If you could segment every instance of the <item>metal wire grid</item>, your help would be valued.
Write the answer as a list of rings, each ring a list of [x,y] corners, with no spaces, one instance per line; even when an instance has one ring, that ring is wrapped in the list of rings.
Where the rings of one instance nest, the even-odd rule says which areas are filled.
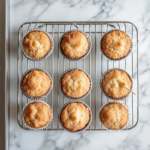
[[[121,61],[116,61],[118,62],[108,60],[100,51],[99,43],[101,38],[105,32],[109,31],[109,28],[114,29],[121,29],[121,31],[123,26],[125,32],[131,32],[131,38],[134,44],[135,49],[132,52],[129,58],[124,59],[124,70],[127,70],[128,67],[132,71],[129,73],[136,83],[133,89],[137,94],[135,98],[130,93],[130,97],[126,100],[120,101],[124,104],[129,108],[130,117],[131,119],[129,125],[121,130],[129,130],[133,128],[137,125],[139,117],[139,86],[138,63],[138,31],[136,26],[132,23],[123,21],[124,22],[27,22],[21,25],[18,32],[18,92],[17,105],[18,123],[21,128],[28,130],[28,128],[24,126],[21,118],[22,116],[22,109],[25,104],[30,101],[30,100],[25,97],[21,92],[20,87],[20,79],[25,71],[31,68],[36,68],[38,66],[43,69],[44,67],[46,71],[49,71],[52,76],[55,86],[50,95],[44,100],[51,106],[53,110],[54,118],[52,122],[45,130],[63,130],[59,124],[58,115],[61,107],[69,100],[61,95],[59,87],[59,81],[58,83],[59,78],[63,71],[65,71],[67,67],[66,67],[69,63],[69,68],[74,68],[73,65],[77,68],[83,66],[82,70],[88,70],[90,76],[92,76],[93,84],[93,89],[88,98],[85,98],[84,101],[88,104],[92,111],[93,116],[92,119],[92,123],[87,130],[101,130],[108,131],[100,122],[98,117],[100,108],[102,107],[104,103],[111,101],[110,99],[106,98],[100,90],[99,86],[99,81],[101,77],[104,72],[104,69],[107,70],[111,67],[114,68],[117,62],[119,68],[121,68]],[[45,60],[39,62],[27,60],[21,52],[19,43],[24,33],[33,28],[36,29],[42,29],[50,33],[54,40],[55,44],[54,51],[50,57]],[[59,42],[60,35],[73,28],[73,25],[77,30],[81,30],[90,36],[92,40],[92,45],[94,45],[89,56],[85,59],[81,61],[76,61],[74,64],[62,57],[59,51]],[[94,74],[92,69],[95,69]],[[98,61],[100,58],[100,64]],[[30,68],[29,63],[32,66]],[[93,60],[91,57],[92,54]],[[63,67],[59,66],[63,65]],[[91,65],[93,66],[91,69]],[[134,73],[134,69],[136,70]],[[61,71],[59,70],[64,69]],[[130,28],[127,27],[130,26]],[[127,64],[130,63],[130,65]]]

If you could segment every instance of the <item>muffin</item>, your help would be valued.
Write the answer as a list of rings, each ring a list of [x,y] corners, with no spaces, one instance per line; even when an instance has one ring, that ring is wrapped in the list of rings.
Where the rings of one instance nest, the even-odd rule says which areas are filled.
[[[84,96],[90,91],[91,87],[91,81],[89,77],[84,71],[76,69],[69,71],[62,76],[61,81],[61,87],[64,94],[69,97],[74,98],[82,98]]]
[[[124,71],[115,69],[116,70],[112,70],[105,74],[102,80],[102,88],[103,90],[109,97],[118,99],[121,98],[122,98],[128,95],[129,93],[129,92],[126,88],[130,89],[132,88],[132,81],[128,74]],[[125,88],[123,87],[127,87]]]
[[[21,87],[27,95],[31,97],[38,98],[43,96],[50,90],[52,86],[52,82],[50,78],[44,71],[40,70],[33,70],[29,72],[23,77],[21,84]]]
[[[64,34],[61,40],[61,50],[65,56],[66,56],[72,59],[73,57],[73,59],[76,58],[80,58],[86,54],[88,50],[89,43],[87,37],[82,32],[76,31],[70,31],[72,32],[68,32]]]
[[[45,33],[41,31],[32,31],[28,33],[27,33],[24,38],[22,44],[24,50],[27,55],[32,58],[38,59],[42,58],[48,54],[51,48],[52,44],[50,39],[48,35]]]
[[[105,127],[109,129],[116,130],[122,129],[125,125],[127,125],[129,118],[129,113],[126,107],[120,103],[118,102],[111,102],[109,103],[108,103],[101,109],[100,114],[99,116],[102,123]]]
[[[105,34],[103,38],[102,37],[101,45],[101,49],[102,51],[107,57],[116,60],[114,59],[119,59],[123,58],[128,54],[131,49],[132,45],[131,39],[129,37],[125,32],[118,30],[115,30],[111,31]]]
[[[48,122],[49,124],[53,116],[51,110],[51,108],[49,106],[42,102],[34,102],[27,104],[27,105],[24,110],[23,113],[23,120],[27,126],[31,127],[32,128],[41,128],[47,125],[48,125]]]
[[[80,102],[74,102],[67,104],[63,109],[60,116],[61,124],[67,129],[74,132],[75,131],[81,130],[85,128],[88,124],[90,122],[90,118],[91,116],[89,108],[82,103]]]

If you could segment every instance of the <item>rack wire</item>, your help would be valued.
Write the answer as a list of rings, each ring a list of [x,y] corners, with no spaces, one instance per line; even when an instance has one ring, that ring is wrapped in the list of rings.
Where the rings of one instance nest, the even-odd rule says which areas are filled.
[[[59,123],[58,117],[61,107],[70,100],[62,94],[59,88],[59,78],[64,71],[70,68],[77,68],[82,69],[89,73],[92,79],[93,83],[93,88],[90,94],[83,101],[87,103],[91,109],[92,113],[92,122],[87,131],[91,130],[108,131],[101,123],[99,120],[99,112],[101,107],[106,103],[113,100],[108,99],[100,90],[100,79],[103,73],[108,69],[117,67],[123,69],[129,73],[133,80],[133,91],[137,94],[134,97],[131,93],[128,98],[119,102],[126,105],[129,110],[130,115],[129,118],[130,119],[128,125],[121,130],[129,130],[133,128],[138,124],[139,116],[139,86],[138,63],[138,32],[137,28],[133,23],[125,21],[115,22],[117,21],[97,22],[80,22],[74,21],[76,22],[27,22],[21,25],[18,31],[18,66],[18,85],[17,112],[17,116],[18,123],[20,127],[26,130],[30,130],[22,123],[22,110],[24,105],[28,102],[32,100],[26,98],[22,93],[20,89],[20,80],[24,72],[32,68],[40,68],[45,70],[50,73],[53,79],[54,85],[53,89],[49,96],[42,100],[46,101],[50,105],[53,110],[53,120],[49,126],[44,130],[63,130]],[[41,29],[48,32],[52,36],[54,40],[54,50],[51,56],[42,61],[38,62],[29,60],[22,54],[19,43],[25,33],[31,29]],[[91,52],[88,57],[83,60],[74,62],[68,60],[63,57],[59,51],[59,39],[63,33],[67,31],[74,29],[82,31],[89,35],[92,41],[92,48]],[[131,38],[133,43],[133,47],[132,52],[128,57],[123,60],[119,61],[113,61],[108,59],[101,53],[100,48],[100,40],[104,33],[114,29],[118,29],[122,30],[128,34]]]

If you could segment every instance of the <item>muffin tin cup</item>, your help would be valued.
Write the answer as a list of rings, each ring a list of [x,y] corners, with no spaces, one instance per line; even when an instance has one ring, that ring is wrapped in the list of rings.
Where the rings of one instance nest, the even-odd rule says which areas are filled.
[[[36,100],[36,101],[29,102],[23,107],[22,114],[22,119],[23,123],[28,129],[29,130],[44,130],[47,126],[48,128],[48,126],[51,122],[53,118],[53,112],[50,106],[45,102],[40,100]],[[49,123],[48,122],[45,126],[38,128],[33,128],[27,125],[24,119],[24,118],[23,114],[26,107],[30,104],[35,103],[35,102],[39,102],[43,103],[49,107],[51,112],[51,117]]]
[[[59,86],[60,84],[60,89],[64,96],[65,96],[71,101],[75,101],[73,102],[80,100],[81,100],[87,97],[91,91],[92,89],[92,80],[88,73],[85,71],[81,69],[76,68],[72,68],[70,69],[69,69],[65,71],[64,71],[59,80],[60,82]],[[63,90],[61,84],[62,77],[68,72],[76,69],[84,72],[85,72],[89,79],[90,79],[91,83],[91,87],[89,91],[83,96],[78,98],[74,98],[66,95]]]
[[[86,130],[90,125],[92,121],[92,113],[90,108],[85,102],[81,101],[77,101],[74,103],[82,103],[83,104],[89,109],[90,113],[90,120],[86,126],[82,129],[77,131],[73,131],[69,130],[65,127],[63,125],[61,121],[61,114],[63,110],[68,104],[72,103],[74,102],[68,102],[65,104],[64,105],[61,109],[60,113],[59,113],[58,117],[60,124],[63,128],[65,130],[71,133],[78,133]]]
[[[113,103],[119,103],[123,105],[128,111],[128,113],[130,112],[129,111],[126,105],[125,105],[118,101],[114,101],[116,102],[107,102],[106,104],[102,104],[104,105],[100,108],[98,118],[102,124],[103,124],[100,118],[100,114],[102,109],[108,104]],[[122,129],[127,127],[129,122],[129,118],[130,120],[129,116],[130,114],[128,114],[128,119],[127,123],[120,129],[112,129],[108,128],[104,125],[102,126],[104,126],[108,129],[106,130],[113,131],[121,131]]]
[[[125,72],[125,74],[126,72],[129,77],[132,83],[130,91],[131,90],[132,90],[133,85],[133,81],[130,75],[129,76],[129,72],[128,74],[125,70],[118,68],[113,68],[108,70],[104,73],[103,74],[100,80],[100,88],[102,92],[108,99],[115,100],[120,101],[118,100],[123,100],[127,98],[129,96],[130,92],[126,95],[120,98],[114,98],[106,94],[102,87],[102,84],[104,76],[110,71],[115,70],[120,70]]]
[[[25,96],[31,100],[37,100],[46,98],[50,93],[52,91],[53,87],[53,82],[52,78],[49,73],[41,69],[37,68],[34,68],[27,70],[23,75],[20,81],[20,84],[21,84],[24,78],[25,76],[26,75],[30,72],[34,70],[37,70],[45,72],[48,77],[50,78],[51,82],[51,86],[49,90],[45,95],[38,97],[32,97],[28,95],[27,94],[21,86],[21,85],[20,86],[20,88],[22,92]]]
[[[31,60],[34,61],[40,61],[45,59],[51,55],[53,51],[54,47],[54,40],[53,39],[48,32],[42,30],[36,29],[32,29],[30,30],[24,34],[22,39],[20,41],[20,45],[22,52],[26,58]],[[49,51],[44,57],[40,58],[34,58],[29,56],[25,51],[23,47],[23,43],[22,45],[25,36],[29,33],[33,31],[40,31],[45,33],[49,38],[51,42],[51,47]]]
[[[132,38],[131,40],[130,36],[123,31],[118,29],[113,29],[115,30],[111,30],[105,33],[102,37],[100,41],[100,49],[103,55],[110,60],[115,61],[119,61],[124,59],[127,58],[132,51],[133,45]],[[108,56],[102,51],[102,47],[101,44],[103,39],[105,35],[113,31],[121,31],[125,33],[129,38],[131,42],[131,44],[129,52],[124,56],[122,58],[114,59]]]
[[[71,61],[76,61],[85,59],[89,54],[91,52],[92,46],[92,41],[90,37],[85,33],[81,31],[77,30],[70,30],[66,32],[60,37],[59,41],[59,45],[60,49],[59,47],[60,52],[63,56],[65,58]],[[61,43],[63,36],[67,33],[71,32],[72,31],[78,31],[84,34],[87,38],[89,43],[87,52],[82,56],[79,58],[71,58],[65,55],[61,49]]]

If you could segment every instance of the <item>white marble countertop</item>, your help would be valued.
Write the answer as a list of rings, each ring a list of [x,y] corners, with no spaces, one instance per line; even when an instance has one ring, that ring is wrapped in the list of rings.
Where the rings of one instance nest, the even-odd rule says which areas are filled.
[[[118,0],[82,0],[41,0],[10,0],[10,91],[10,146],[9,144],[10,150],[70,150],[90,150],[94,149],[111,150],[150,150],[150,99],[149,101],[150,96],[149,92],[150,82],[150,77],[149,79],[150,71],[150,52],[149,54],[150,38],[149,34],[150,32],[150,0],[126,0],[122,1]],[[69,133],[65,131],[42,131],[38,132],[34,131],[26,131],[21,129],[17,123],[17,93],[16,95],[17,87],[17,68],[15,67],[17,64],[17,39],[18,41],[17,33],[19,26],[23,23],[29,21],[75,21],[130,21],[134,23],[138,28],[139,32],[139,64],[140,86],[140,115],[139,122],[136,128],[129,131],[109,132],[88,132],[88,131],[80,133],[74,134]]]

